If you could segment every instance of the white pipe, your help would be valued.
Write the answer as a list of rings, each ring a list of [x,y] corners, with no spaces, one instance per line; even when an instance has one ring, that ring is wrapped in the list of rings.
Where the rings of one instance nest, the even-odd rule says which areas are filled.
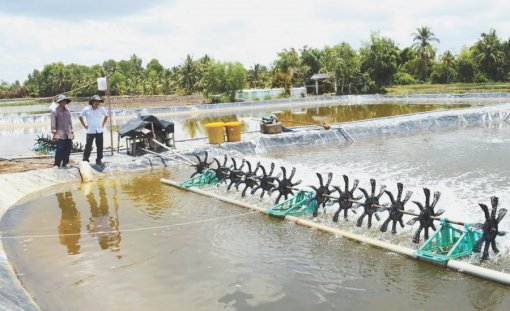
[[[288,215],[284,218],[287,220],[305,226],[318,229],[319,230],[341,236],[352,240],[388,250],[396,253],[414,258],[417,258],[414,255],[415,250],[405,247],[389,243],[372,238],[364,236],[359,235],[345,231],[338,228],[331,227],[315,222],[297,217]]]
[[[372,238],[355,234],[336,228],[331,227],[308,220],[293,216],[287,215],[284,219],[294,223],[334,234],[359,242],[367,244],[416,259],[415,250],[405,247],[389,243]],[[505,273],[473,265],[466,262],[451,259],[445,267],[492,281],[501,283],[506,285],[510,285],[510,274]],[[184,188],[174,181],[162,178],[161,182],[175,187],[199,194],[217,199],[224,202],[243,207],[263,213],[268,214],[267,209],[255,206],[242,202],[224,197],[195,188]]]
[[[199,194],[217,199],[224,202],[239,206],[264,213],[267,214],[266,209],[235,200],[231,199],[211,193],[199,189],[193,188],[185,188],[181,187],[179,183],[166,179],[162,178],[159,180],[163,183],[168,184],[181,189],[190,191]]]
[[[180,158],[185,160],[188,164],[192,165],[196,164],[190,160],[179,154],[175,151],[169,147],[161,143],[155,139],[153,138],[151,138],[151,141],[173,153],[175,156],[180,157]]]
[[[84,182],[85,183],[94,181],[94,177],[92,169],[88,161],[81,161],[78,166],[80,174],[83,183]]]
[[[501,283],[506,285],[510,285],[510,274],[494,270],[488,269],[483,267],[470,264],[466,262],[451,259],[447,263],[447,267],[457,271],[465,273],[485,279],[492,281]]]

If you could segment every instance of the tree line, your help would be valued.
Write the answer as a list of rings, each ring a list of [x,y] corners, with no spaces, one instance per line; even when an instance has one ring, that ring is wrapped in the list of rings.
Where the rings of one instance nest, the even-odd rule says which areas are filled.
[[[95,82],[84,88],[80,88],[100,76],[109,75],[110,94],[115,95],[161,95],[201,93],[214,101],[234,101],[236,91],[245,88],[284,88],[288,95],[291,87],[311,86],[315,84],[311,78],[314,73],[328,73],[328,78],[320,83],[321,91],[326,93],[349,94],[385,93],[384,87],[422,83],[469,83],[500,82],[510,80],[510,39],[505,41],[499,38],[493,28],[482,34],[472,46],[464,46],[456,56],[449,50],[439,55],[436,45],[439,41],[429,27],[423,26],[412,33],[413,45],[400,49],[392,39],[373,32],[357,51],[345,42],[319,49],[306,46],[298,50],[294,48],[283,49],[269,67],[258,63],[246,69],[240,62],[224,62],[205,56],[195,59],[189,55],[177,66],[166,68],[156,59],[152,59],[144,67],[140,58],[133,54],[128,60],[108,60],[99,65],[88,66],[73,64],[53,63],[45,65],[42,70],[34,70],[23,83],[16,81],[12,84],[0,81],[0,98],[45,97],[77,89],[71,96],[88,96],[97,92]]]

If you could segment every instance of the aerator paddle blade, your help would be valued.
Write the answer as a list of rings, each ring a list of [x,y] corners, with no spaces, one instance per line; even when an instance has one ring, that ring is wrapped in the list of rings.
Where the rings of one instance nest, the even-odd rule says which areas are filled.
[[[244,172],[243,178],[238,182],[237,187],[238,187],[243,184],[245,185],[242,191],[242,197],[245,197],[248,188],[252,189],[256,188],[259,184],[257,177],[257,171],[260,169],[261,165],[259,161],[256,166],[255,170],[252,170],[252,166],[250,162],[246,159],[246,164],[248,168],[248,172]],[[253,193],[253,191],[250,192]]]
[[[337,222],[340,214],[343,209],[344,213],[344,220],[347,220],[348,212],[350,209],[353,213],[357,213],[352,209],[353,207],[354,201],[360,199],[354,197],[354,192],[357,188],[360,180],[356,179],[354,180],[353,187],[349,190],[349,179],[347,175],[343,175],[344,183],[344,188],[343,192],[339,186],[332,186],[339,193],[339,197],[337,199],[333,199],[333,203],[339,205],[338,209],[335,213],[333,217],[333,222]]]
[[[226,180],[230,180],[230,182],[227,188],[227,191],[231,189],[232,186],[235,186],[237,190],[239,186],[239,185],[244,179],[245,174],[246,174],[242,169],[244,166],[246,162],[243,158],[242,163],[238,168],[236,160],[233,158],[231,158],[233,164],[230,168],[229,175],[224,179]]]
[[[260,166],[260,170],[261,168],[262,175],[256,175],[255,177],[257,180],[258,185],[251,190],[251,194],[253,194],[259,189],[263,190],[262,191],[260,197],[261,199],[266,193],[267,192],[272,192],[272,190],[276,187],[277,181],[276,183],[277,176],[273,176],[275,165],[274,163],[271,163],[271,167],[269,173],[267,171],[265,167],[261,165]]]
[[[201,174],[208,169],[213,162],[214,161],[208,162],[207,163],[208,157],[208,153],[209,152],[205,151],[205,156],[202,160],[197,154],[193,154],[193,156],[197,158],[197,163],[192,165],[195,169],[195,172],[189,177],[191,178],[195,176],[196,175]]]
[[[294,166],[289,177],[287,177],[287,171],[285,167],[281,167],[281,169],[283,173],[283,177],[277,177],[275,178],[278,184],[275,188],[276,189],[272,189],[272,192],[278,191],[279,194],[275,202],[276,204],[280,202],[278,201],[283,197],[287,200],[289,195],[293,195],[295,190],[298,190],[294,187],[301,183],[301,180],[300,180],[293,182],[292,179],[294,177],[296,170]]]
[[[212,169],[215,173],[216,178],[218,178],[218,185],[225,181],[229,176],[230,174],[230,169],[227,165],[227,161],[228,161],[227,155],[224,155],[224,159],[223,164],[220,164],[220,161],[216,158],[212,159],[216,164],[216,168]]]
[[[475,245],[473,251],[477,253],[481,251],[482,246],[484,246],[484,252],[483,250],[482,260],[489,260],[489,246],[491,246],[494,253],[497,254],[499,251],[496,245],[496,240],[495,242],[497,236],[502,236],[507,233],[503,231],[499,231],[498,225],[507,213],[507,209],[500,209],[498,215],[496,216],[499,200],[495,196],[491,198],[492,211],[489,215],[489,208],[484,204],[478,204],[482,209],[484,213],[485,218],[485,222],[481,226],[482,231],[483,231],[482,235]]]
[[[386,186],[381,186],[379,194],[375,195],[376,186],[376,182],[374,178],[370,180],[371,187],[371,191],[370,195],[364,188],[359,188],[362,192],[365,197],[365,202],[360,205],[364,207],[363,213],[360,216],[357,221],[356,226],[361,227],[365,216],[368,216],[368,221],[367,228],[371,228],[372,222],[372,217],[377,211],[380,206],[379,201],[380,198],[384,192]],[[378,218],[376,215],[376,219]]]
[[[396,200],[393,195],[390,191],[386,190],[385,191],[389,198],[390,198],[391,204],[389,207],[383,208],[379,211],[388,211],[389,213],[388,217],[383,223],[380,229],[381,232],[386,232],[388,226],[391,221],[392,223],[392,227],[391,234],[397,234],[396,228],[397,223],[400,224],[401,228],[405,228],[404,227],[403,217],[405,209],[405,205],[412,195],[411,191],[407,192],[405,197],[402,201],[403,183],[397,183],[397,188],[398,192]]]
[[[330,188],[331,180],[332,182],[333,173],[329,171],[327,182],[324,184],[323,178],[321,174],[317,173],[316,174],[319,180],[319,186],[318,188],[314,186],[310,186],[315,192],[314,196],[310,199],[309,203],[315,200],[317,204],[315,206],[313,213],[313,217],[318,217],[318,210],[320,205],[325,206],[330,200],[329,195],[335,190],[332,188]]]
[[[43,135],[39,136],[37,135],[35,146],[37,148],[40,150],[44,150],[51,151],[56,150],[57,146],[56,142],[54,141],[50,135],[47,135],[46,137]]]
[[[421,202],[413,201],[420,209],[420,214],[416,217],[410,220],[407,224],[411,224],[419,220],[419,227],[415,233],[413,237],[413,243],[420,243],[420,235],[423,230],[424,232],[424,238],[426,241],[429,237],[429,228],[431,228],[435,231],[437,230],[434,224],[434,220],[432,217],[438,216],[434,209],[440,197],[441,193],[436,191],[434,194],[434,198],[432,203],[430,203],[430,190],[427,188],[423,188],[426,200],[424,206]]]

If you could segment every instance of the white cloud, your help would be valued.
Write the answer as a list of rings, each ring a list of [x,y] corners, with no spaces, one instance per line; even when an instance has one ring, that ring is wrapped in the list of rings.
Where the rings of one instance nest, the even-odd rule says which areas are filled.
[[[24,80],[33,69],[42,69],[45,64],[56,61],[90,65],[100,63],[108,59],[126,59],[134,52],[146,62],[153,58],[159,59],[164,66],[169,67],[182,63],[187,53],[197,57],[207,54],[220,60],[239,61],[248,66],[258,63],[267,64],[274,60],[277,52],[289,47],[301,48],[304,44],[320,48],[345,41],[357,49],[363,41],[367,40],[371,31],[376,31],[395,40],[402,48],[412,43],[411,33],[421,26],[428,25],[441,41],[438,47],[441,51],[448,49],[458,52],[462,46],[474,43],[482,32],[495,28],[501,38],[507,39],[510,34],[510,22],[505,14],[510,10],[509,1],[461,1],[455,0],[447,2],[436,0],[421,2],[398,0],[374,1],[365,0],[351,1],[318,0],[314,1],[225,0],[209,1],[156,1],[138,14],[115,15],[111,18],[104,14],[96,19],[49,18],[0,13],[0,78],[9,81]]]

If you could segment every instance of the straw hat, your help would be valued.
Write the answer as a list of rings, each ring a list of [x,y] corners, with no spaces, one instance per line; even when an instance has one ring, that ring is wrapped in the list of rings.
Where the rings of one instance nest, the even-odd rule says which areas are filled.
[[[55,99],[56,104],[57,103],[61,103],[60,102],[65,100],[66,102],[67,100],[67,104],[71,102],[71,99],[70,99],[66,96],[62,94],[58,95]]]
[[[95,101],[97,101],[101,103],[105,101],[101,99],[99,95],[94,95],[90,97],[89,100],[89,105],[93,105],[91,104]]]

